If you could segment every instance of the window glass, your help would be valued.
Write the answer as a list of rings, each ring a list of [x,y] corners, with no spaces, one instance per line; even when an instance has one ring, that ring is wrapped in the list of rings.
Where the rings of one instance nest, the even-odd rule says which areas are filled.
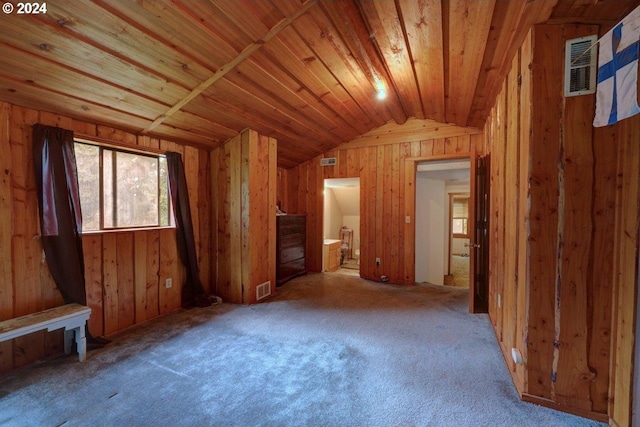
[[[75,144],[75,153],[78,170],[79,190],[81,197],[81,206],[83,222],[83,230],[98,230],[100,227],[100,178],[99,169],[100,157],[99,147],[87,144]]]
[[[158,162],[156,158],[121,152],[115,152],[116,164],[115,180],[116,210],[116,215],[114,222],[116,227],[134,227],[159,225],[158,216]]]
[[[75,146],[78,169],[81,204],[83,215],[83,231],[92,231],[116,228],[127,228],[165,226],[172,226],[166,160],[163,156],[134,153],[80,142],[76,142]]]
[[[454,196],[452,200],[452,209],[451,222],[452,220],[451,229],[454,237],[464,238],[468,237],[468,220],[469,200],[469,196]]]
[[[467,219],[463,218],[454,218],[452,221],[452,230],[453,234],[466,235],[467,233]]]
[[[169,189],[167,161],[165,157],[158,157],[159,167],[159,206],[160,226],[171,226],[171,207],[168,188]]]
[[[113,189],[114,172],[113,171],[114,156],[112,150],[103,150],[102,161],[102,194],[101,192],[103,203],[102,207],[103,209],[103,227],[98,228],[111,228],[115,226],[114,198]]]

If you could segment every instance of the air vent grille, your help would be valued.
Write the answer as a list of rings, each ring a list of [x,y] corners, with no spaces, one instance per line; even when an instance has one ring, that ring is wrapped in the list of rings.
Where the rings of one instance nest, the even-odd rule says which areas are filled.
[[[320,162],[320,165],[323,166],[332,166],[337,164],[337,159],[336,157],[332,157],[330,158],[322,158]]]
[[[270,295],[271,295],[271,283],[272,282],[268,281],[257,286],[256,291],[256,300],[258,301]]]
[[[596,89],[597,59],[596,50],[593,46],[597,41],[597,35],[583,37],[566,41],[565,68],[565,96],[569,97],[594,93]]]

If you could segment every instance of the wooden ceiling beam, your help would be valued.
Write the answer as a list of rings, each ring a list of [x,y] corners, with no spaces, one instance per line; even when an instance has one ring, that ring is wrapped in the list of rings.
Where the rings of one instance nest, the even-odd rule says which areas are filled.
[[[356,5],[352,2],[329,0],[324,0],[320,4],[325,13],[338,31],[353,57],[367,77],[372,88],[377,92],[376,81],[381,80],[386,87],[388,93],[387,98],[384,102],[394,120],[398,123],[405,123],[408,117],[407,111],[403,107],[392,78],[380,55],[372,41],[370,33]]]
[[[259,40],[249,45],[237,56],[226,64],[222,66],[209,78],[201,83],[195,88],[184,98],[176,103],[163,114],[156,118],[151,125],[145,128],[142,132],[144,134],[148,133],[165,121],[165,120],[201,94],[208,88],[221,79],[229,72],[259,49],[266,43],[277,35],[281,31],[288,26],[305,13],[313,6],[317,3],[317,0],[306,0],[298,12],[290,17],[285,18],[273,27]]]

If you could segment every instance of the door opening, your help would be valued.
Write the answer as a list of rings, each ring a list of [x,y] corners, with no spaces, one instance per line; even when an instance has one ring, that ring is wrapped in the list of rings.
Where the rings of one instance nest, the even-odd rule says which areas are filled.
[[[415,282],[469,288],[470,279],[469,235],[473,221],[470,217],[470,210],[471,167],[469,159],[427,161],[419,163],[416,171],[415,226]]]
[[[325,179],[324,186],[323,263],[323,272],[335,273],[359,276],[360,263],[360,178],[341,178],[337,179]]]
[[[445,276],[445,284],[463,288],[469,288],[470,279],[470,233],[473,231],[469,229],[469,215],[470,195],[468,191],[466,192],[448,192],[449,202],[449,214],[448,218],[449,224],[449,231],[448,272]]]

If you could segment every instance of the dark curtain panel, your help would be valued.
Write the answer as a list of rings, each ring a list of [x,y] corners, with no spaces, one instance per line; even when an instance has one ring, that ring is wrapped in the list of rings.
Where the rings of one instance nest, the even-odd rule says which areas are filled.
[[[83,252],[81,236],[82,222],[74,146],[73,131],[37,124],[33,128],[33,155],[39,206],[42,244],[50,271],[66,303],[77,303],[86,305]]]
[[[38,197],[42,244],[49,269],[65,303],[78,303],[86,306],[84,261],[81,235],[82,225],[77,169],[75,157],[73,131],[38,124],[33,125],[33,157]],[[102,346],[109,340],[94,338],[87,327],[87,340],[91,347]]]
[[[181,154],[173,152],[166,152],[171,197],[176,225],[176,231],[178,250],[182,261],[186,268],[187,273],[186,280],[182,288],[182,306],[186,308],[197,306],[211,306],[211,298],[205,291],[199,276],[199,269],[197,259],[187,184]]]

